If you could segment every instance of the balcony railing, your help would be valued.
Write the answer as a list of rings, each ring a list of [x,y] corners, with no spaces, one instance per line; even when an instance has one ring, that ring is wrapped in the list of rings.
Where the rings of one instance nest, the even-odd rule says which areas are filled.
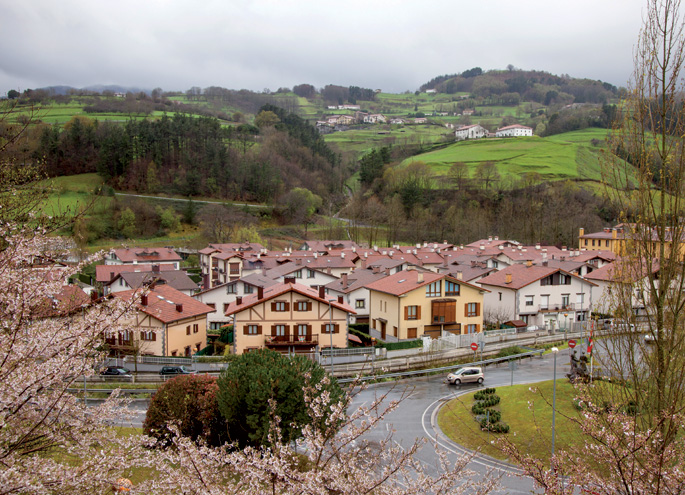
[[[547,304],[545,305],[541,304],[537,307],[539,311],[553,312],[574,311],[579,311],[584,310],[583,304],[577,303],[573,303],[563,304],[560,303],[556,304]]]
[[[266,346],[285,346],[308,345],[317,345],[319,340],[319,334],[313,334],[311,335],[300,335],[302,336],[294,335],[274,336],[266,335]]]

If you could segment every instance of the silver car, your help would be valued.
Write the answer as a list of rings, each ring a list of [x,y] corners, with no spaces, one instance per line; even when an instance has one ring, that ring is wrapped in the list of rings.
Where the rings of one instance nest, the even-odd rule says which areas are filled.
[[[447,382],[451,384],[459,385],[462,383],[469,383],[474,382],[480,384],[484,383],[484,375],[481,367],[465,367],[464,368],[460,368],[452,372],[447,375]]]

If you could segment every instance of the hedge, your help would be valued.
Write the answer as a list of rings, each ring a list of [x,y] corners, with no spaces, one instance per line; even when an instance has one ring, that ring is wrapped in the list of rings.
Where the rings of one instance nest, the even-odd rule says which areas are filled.
[[[377,347],[382,347],[388,350],[396,350],[407,349],[418,348],[423,346],[423,342],[420,338],[416,340],[405,341],[397,342],[389,342],[377,341]]]

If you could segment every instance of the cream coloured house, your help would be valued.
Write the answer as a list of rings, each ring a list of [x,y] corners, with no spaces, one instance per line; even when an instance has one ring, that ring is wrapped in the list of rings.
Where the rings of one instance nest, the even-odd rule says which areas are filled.
[[[372,335],[383,340],[391,341],[415,339],[423,335],[438,337],[445,333],[477,333],[483,329],[483,296],[486,290],[448,275],[411,270],[406,270],[384,278],[365,286],[369,291],[370,331]]]
[[[114,296],[127,300],[140,296],[140,301],[136,304],[135,331],[124,332],[107,339],[107,343],[113,350],[128,353],[162,356],[190,356],[206,346],[207,336],[207,314],[211,312],[212,308],[166,285],[152,287],[148,292],[141,294],[141,291],[124,291],[115,293]]]
[[[258,289],[256,293],[246,297],[238,297],[235,302],[228,305],[225,315],[234,317],[234,353],[239,354],[261,348],[269,348],[283,353],[300,352],[308,352],[323,347],[346,348],[348,338],[348,318],[356,312],[351,307],[343,302],[342,297],[336,298],[326,296],[324,286],[317,290],[295,282],[290,278],[284,283]]]

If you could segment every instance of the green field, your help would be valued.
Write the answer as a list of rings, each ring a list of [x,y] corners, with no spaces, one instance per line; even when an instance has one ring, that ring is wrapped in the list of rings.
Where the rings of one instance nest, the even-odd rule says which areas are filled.
[[[451,130],[444,127],[433,125],[408,125],[404,126],[390,125],[377,125],[360,129],[356,129],[331,133],[324,136],[325,141],[339,152],[355,152],[361,154],[367,153],[373,149],[385,146],[400,146],[413,145],[419,143],[430,144],[440,141],[444,136],[452,134]]]
[[[529,172],[536,172],[543,180],[554,180],[577,179],[595,181],[601,180],[599,156],[600,146],[593,146],[591,141],[595,139],[603,141],[607,131],[603,129],[587,129],[545,138],[534,137],[506,138],[491,138],[459,142],[442,149],[415,156],[406,160],[403,165],[416,161],[421,161],[431,166],[437,175],[446,175],[453,164],[459,162],[467,164],[471,178],[478,165],[484,162],[494,162],[502,178],[510,177],[517,178]]]
[[[537,383],[533,386],[521,385],[498,387],[495,392],[502,398],[498,408],[502,414],[502,422],[508,424],[511,428],[506,437],[521,450],[547,463],[551,452],[552,387],[553,381]],[[438,423],[443,433],[457,443],[473,450],[479,449],[483,454],[502,459],[506,458],[493,442],[501,435],[481,431],[470,410],[474,395],[471,393],[454,399],[443,406],[438,414]],[[572,385],[566,379],[557,381],[556,401],[557,411],[555,421],[555,444],[558,450],[581,444],[582,440],[578,426],[567,418],[580,418],[580,413],[574,406],[572,400],[577,395]]]
[[[43,184],[50,192],[43,208],[44,213],[51,216],[66,215],[71,216],[86,208],[86,216],[97,214],[101,211],[108,208],[113,198],[108,197],[97,197],[92,194],[103,182],[101,177],[94,173],[65,176],[43,180]]]

